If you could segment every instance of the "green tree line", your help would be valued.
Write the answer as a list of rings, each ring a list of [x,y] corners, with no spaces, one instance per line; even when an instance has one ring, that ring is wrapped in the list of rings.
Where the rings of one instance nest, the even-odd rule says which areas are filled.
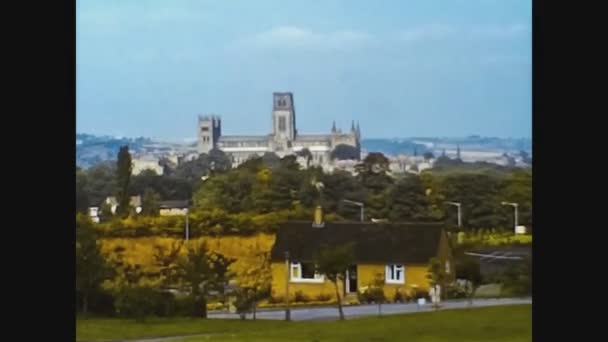
[[[301,168],[294,155],[281,158],[269,153],[262,157],[250,159],[232,170],[228,157],[220,151],[212,151],[209,155],[205,154],[193,161],[183,163],[174,170],[161,176],[149,171],[127,178],[119,165],[105,163],[87,170],[77,170],[77,209],[82,212],[89,206],[101,203],[106,196],[143,195],[144,216],[158,215],[158,202],[163,200],[190,199],[193,205],[191,212],[192,227],[202,233],[249,232],[271,228],[283,220],[293,218],[308,219],[314,207],[320,204],[331,218],[338,220],[359,220],[361,208],[342,201],[347,200],[365,203],[365,219],[387,219],[391,221],[444,221],[454,227],[458,221],[456,207],[446,205],[447,201],[462,203],[462,225],[464,229],[513,229],[513,208],[500,205],[503,201],[519,203],[519,224],[531,227],[532,171],[527,169],[484,170],[477,172],[457,168],[451,171],[446,165],[437,170],[426,170],[419,174],[392,175],[389,171],[389,160],[380,153],[371,153],[357,165],[355,175],[345,171],[324,172],[320,167]],[[120,223],[113,222],[119,229]]]

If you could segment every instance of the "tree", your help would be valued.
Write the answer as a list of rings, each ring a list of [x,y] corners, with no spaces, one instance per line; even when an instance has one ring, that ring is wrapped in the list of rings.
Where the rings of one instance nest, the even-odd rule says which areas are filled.
[[[101,249],[97,242],[97,236],[89,219],[84,215],[78,214],[76,219],[76,290],[81,294],[82,302],[82,313],[88,314],[88,306],[90,297],[100,289],[102,282],[110,277],[111,271],[104,257],[101,252]]]
[[[428,160],[433,159],[434,159],[434,156],[432,152],[428,151],[423,154],[424,159],[428,161]]]
[[[362,162],[355,167],[355,168],[361,180],[371,176],[375,174],[384,174],[388,172],[389,168],[390,161],[382,153],[376,152],[372,152],[367,155]]]
[[[276,153],[272,152],[267,152],[262,156],[262,160],[264,164],[272,169],[279,166],[281,158]]]
[[[391,221],[427,221],[431,219],[430,202],[423,184],[420,177],[416,175],[408,175],[400,180],[390,189],[388,203],[390,207],[389,217]]]
[[[220,253],[214,252],[210,254],[211,268],[212,268],[214,277],[213,282],[211,282],[210,288],[215,290],[219,293],[221,302],[225,302],[225,290],[230,280],[234,275],[229,269],[230,265],[231,265],[237,260],[235,259],[226,257]]]
[[[331,160],[359,160],[360,156],[359,152],[357,148],[351,145],[339,144],[333,150],[330,155]]]
[[[272,278],[270,270],[270,253],[260,249],[259,245],[256,244],[251,253],[254,257],[254,261],[251,266],[246,268],[240,276],[239,290],[237,292],[237,309],[245,313],[252,310],[254,321],[256,318],[257,303],[270,295],[270,290]]]
[[[530,256],[526,256],[522,261],[514,264],[510,267],[506,269],[500,280],[503,285],[503,292],[513,296],[525,296],[531,294],[532,286],[532,259]]]
[[[198,317],[207,318],[207,307],[206,309],[208,291],[212,289],[216,289],[225,282],[227,268],[226,261],[233,262],[217,253],[213,256],[209,255],[206,244],[202,242],[188,248],[187,255],[178,261],[177,272],[178,277],[188,288],[193,305],[190,315],[194,317]]]
[[[306,167],[308,168],[310,167],[310,163],[312,160],[313,156],[311,152],[308,148],[303,148],[302,150],[296,153],[297,156],[302,157],[306,159]]]
[[[388,214],[388,209],[387,198],[389,188],[393,183],[393,179],[388,175],[389,169],[389,160],[381,153],[374,152],[367,155],[363,162],[355,166],[357,174],[356,178],[363,186],[368,193],[365,204],[370,216],[380,218],[385,218]]]
[[[155,245],[154,247],[155,251],[153,256],[154,258],[154,264],[158,269],[158,276],[160,279],[160,286],[167,287],[174,283],[177,279],[178,269],[178,260],[184,243],[182,239],[178,241],[174,241],[168,249],[167,249],[161,245]]]
[[[118,189],[117,198],[118,203],[117,214],[124,216],[130,212],[130,199],[129,188],[132,171],[132,161],[128,146],[121,146],[119,151],[117,160],[116,177]]]
[[[142,199],[142,215],[157,216],[159,212],[160,201],[161,199],[159,194],[153,190],[149,189],[146,189],[143,194]]]
[[[518,203],[519,223],[530,227],[532,224],[532,172],[529,170],[523,170],[519,169],[510,173],[506,180],[504,189],[501,192],[502,200],[510,202]]]
[[[83,171],[82,175],[86,177],[86,181],[83,186],[84,191],[89,201],[89,205],[98,206],[109,196],[115,195],[116,191],[116,163],[110,161],[100,163],[88,169]]]
[[[342,307],[342,300],[337,282],[343,282],[345,277],[345,273],[354,260],[354,248],[352,244],[346,244],[339,246],[331,247],[325,246],[316,254],[314,259],[317,270],[320,274],[322,274],[334,284],[335,288],[340,321],[345,319]]]
[[[226,153],[221,150],[217,148],[213,148],[215,149],[210,150],[208,155],[210,167],[213,172],[222,172],[230,170],[232,166],[232,162],[230,158]]]
[[[465,291],[469,300],[469,305],[472,305],[472,301],[476,290],[482,281],[482,276],[480,270],[480,265],[478,260],[470,257],[465,256],[455,264],[456,279],[464,279],[466,282],[465,287]]]
[[[500,195],[504,188],[504,184],[499,177],[491,174],[475,173],[452,173],[445,177],[441,182],[445,198],[451,201],[462,203],[461,209],[464,227],[477,229],[484,228],[490,228],[505,227],[509,216],[508,208],[500,205],[500,202],[506,200]],[[448,216],[452,220],[455,211],[448,211]]]
[[[445,283],[447,279],[447,275],[445,271],[445,267],[438,258],[431,258],[427,276],[432,286],[439,285],[442,290],[441,293],[445,296],[446,291],[445,290]]]
[[[382,314],[382,305],[386,300],[384,290],[385,280],[383,274],[379,273],[374,277],[374,281],[370,285],[367,291],[367,295],[368,299],[374,302],[378,305],[378,315],[381,316]]]
[[[78,212],[85,213],[87,212],[89,205],[89,197],[86,190],[87,184],[87,177],[86,172],[79,168],[77,168],[76,173],[76,209]]]

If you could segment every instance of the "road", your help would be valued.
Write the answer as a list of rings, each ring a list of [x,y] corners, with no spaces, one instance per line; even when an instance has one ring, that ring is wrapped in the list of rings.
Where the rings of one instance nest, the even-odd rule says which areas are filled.
[[[336,319],[338,316],[337,307],[322,307],[318,308],[291,308],[291,317],[292,321],[323,320]],[[412,313],[430,311],[434,309],[428,304],[421,307],[414,303],[409,303],[405,304],[386,304],[382,305],[382,315]],[[502,305],[527,304],[532,304],[532,298],[504,298],[502,299],[475,299],[473,302],[473,307],[480,307]],[[344,307],[344,313],[346,318],[353,317],[361,317],[378,315],[378,305],[358,305]],[[284,309],[273,309],[269,310],[258,311],[256,315],[257,319],[272,319],[281,320],[285,318],[285,313]],[[453,309],[460,309],[469,307],[468,301],[464,300],[451,300],[442,303],[442,307],[438,310]],[[226,313],[209,313],[208,318],[229,319],[236,319],[240,317],[236,314]],[[252,315],[250,314],[246,316],[249,320]]]

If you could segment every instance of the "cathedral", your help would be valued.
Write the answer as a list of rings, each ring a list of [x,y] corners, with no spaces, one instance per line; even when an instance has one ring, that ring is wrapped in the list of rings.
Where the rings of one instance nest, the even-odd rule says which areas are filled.
[[[360,131],[358,122],[356,128],[353,120],[350,132],[344,133],[336,127],[334,123],[330,134],[301,134],[297,131],[295,107],[292,93],[273,93],[272,124],[272,133],[265,135],[242,135],[236,136],[222,135],[221,118],[214,115],[199,116],[198,123],[198,153],[206,153],[215,148],[221,150],[231,158],[234,166],[238,165],[254,156],[262,156],[268,152],[275,153],[281,158],[286,155],[297,154],[305,149],[309,149],[311,157],[310,165],[326,166],[331,164],[331,153],[338,145],[347,145],[355,148],[360,155]]]

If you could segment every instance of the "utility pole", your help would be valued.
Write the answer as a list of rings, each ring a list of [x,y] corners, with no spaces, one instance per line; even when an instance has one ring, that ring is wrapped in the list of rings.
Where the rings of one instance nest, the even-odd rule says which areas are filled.
[[[511,206],[515,207],[514,208],[514,233],[517,233],[518,221],[518,203],[506,202],[501,202],[502,205]]]
[[[285,299],[285,319],[286,321],[290,321],[291,319],[289,301],[289,293],[290,271],[289,252],[285,252],[286,275]]]
[[[455,202],[446,202],[447,204],[452,205],[457,207],[458,211],[457,218],[458,216],[458,227],[461,228],[461,203]]]
[[[186,218],[185,235],[185,240],[188,241],[189,239],[189,208],[186,208]]]
[[[358,206],[361,208],[360,213],[360,218],[361,222],[364,222],[364,203],[353,201],[345,199],[341,200],[344,202]]]

